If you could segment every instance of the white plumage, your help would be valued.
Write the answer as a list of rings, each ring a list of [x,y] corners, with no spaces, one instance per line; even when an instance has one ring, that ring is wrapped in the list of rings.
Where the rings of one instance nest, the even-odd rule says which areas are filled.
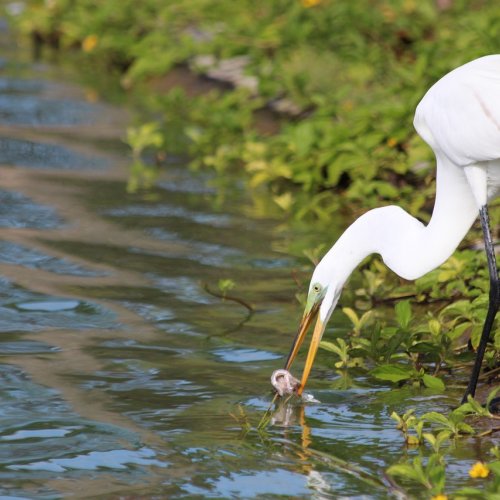
[[[418,133],[431,147],[437,155],[443,153],[454,165],[463,166],[500,159],[500,55],[488,55],[470,62],[448,73],[428,90],[416,109],[414,125]]]

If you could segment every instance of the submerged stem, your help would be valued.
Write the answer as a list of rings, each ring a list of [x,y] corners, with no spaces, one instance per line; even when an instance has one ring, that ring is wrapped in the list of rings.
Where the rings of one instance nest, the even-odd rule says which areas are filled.
[[[251,314],[255,312],[254,308],[247,302],[244,300],[238,297],[232,296],[225,294],[215,292],[209,288],[208,284],[204,283],[203,286],[204,290],[211,295],[215,297],[219,298],[223,300],[229,300],[238,303],[247,309]]]

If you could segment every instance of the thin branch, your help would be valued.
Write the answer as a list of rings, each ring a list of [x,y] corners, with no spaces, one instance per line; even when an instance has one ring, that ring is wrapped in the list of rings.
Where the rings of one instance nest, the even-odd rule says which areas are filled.
[[[497,374],[500,374],[500,366],[490,370],[482,373],[479,378],[482,379],[486,379]]]
[[[251,313],[255,312],[254,308],[246,301],[238,297],[232,296],[225,294],[215,292],[209,288],[208,283],[203,283],[203,287],[206,292],[215,297],[219,298],[224,301],[229,300],[237,303],[241,305],[247,309]]]
[[[500,427],[496,427],[489,429],[479,434],[477,434],[477,437],[483,437],[488,436],[496,432],[498,432],[500,431]]]

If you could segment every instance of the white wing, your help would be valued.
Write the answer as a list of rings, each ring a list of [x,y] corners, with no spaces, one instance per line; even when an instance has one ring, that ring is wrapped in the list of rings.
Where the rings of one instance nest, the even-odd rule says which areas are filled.
[[[414,121],[414,125],[418,133],[433,149],[437,155],[443,153],[456,165],[464,166],[483,161],[500,159],[500,55],[491,55],[477,59],[454,70],[446,75],[430,88],[417,107]]]

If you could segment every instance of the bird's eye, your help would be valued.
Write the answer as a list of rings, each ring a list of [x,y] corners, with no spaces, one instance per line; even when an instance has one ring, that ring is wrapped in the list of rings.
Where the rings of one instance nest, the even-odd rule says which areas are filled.
[[[321,290],[321,285],[316,283],[316,284],[313,285],[313,288],[312,288],[315,293],[319,293]]]

